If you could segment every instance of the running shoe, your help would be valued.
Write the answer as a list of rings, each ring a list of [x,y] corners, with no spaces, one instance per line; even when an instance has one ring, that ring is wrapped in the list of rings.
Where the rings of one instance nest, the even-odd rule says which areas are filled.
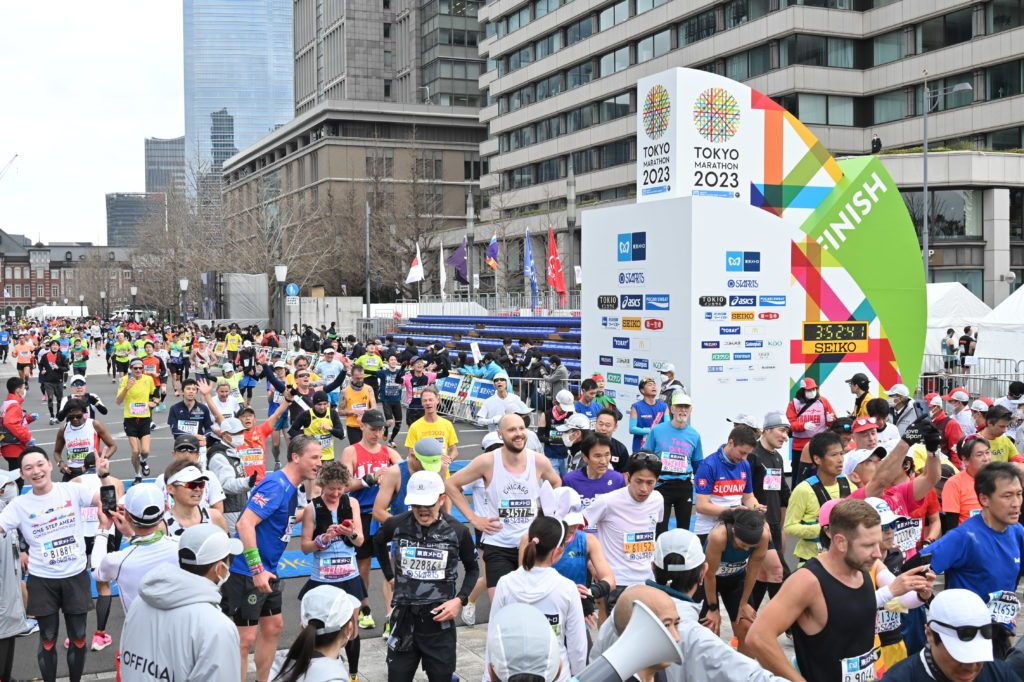
[[[475,614],[476,607],[473,602],[469,602],[462,608],[461,617],[465,625],[472,626],[476,624],[476,612]]]
[[[24,624],[23,631],[17,636],[28,636],[35,633],[39,632],[39,626],[37,620],[32,618],[26,618]]]
[[[147,477],[150,476],[150,468],[147,461],[140,462],[142,475]]]
[[[390,620],[385,623],[382,634],[382,638],[386,639],[389,638],[391,631],[390,624]]]
[[[361,629],[371,629],[375,627],[375,622],[372,613],[367,612],[366,614],[360,613],[358,620],[358,627]]]
[[[109,634],[97,632],[94,635],[91,646],[92,651],[101,651],[112,644],[112,638]]]
[[[136,475],[133,480],[133,484],[139,484],[142,482],[142,478],[140,475]]]

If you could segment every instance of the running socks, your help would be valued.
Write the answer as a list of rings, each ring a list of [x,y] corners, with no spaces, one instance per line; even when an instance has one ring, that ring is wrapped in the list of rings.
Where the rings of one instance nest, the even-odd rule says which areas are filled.
[[[98,633],[105,633],[111,609],[112,595],[98,595],[96,603],[97,625],[96,629]]]
[[[41,616],[37,618],[39,626],[39,645],[37,657],[40,672],[44,680],[55,680],[57,672],[57,657],[56,642],[59,626],[59,611],[45,616]]]
[[[70,680],[76,682],[82,678],[86,656],[86,636],[87,614],[65,614],[65,622],[70,642],[67,655],[67,660]],[[54,665],[57,659],[54,655]]]

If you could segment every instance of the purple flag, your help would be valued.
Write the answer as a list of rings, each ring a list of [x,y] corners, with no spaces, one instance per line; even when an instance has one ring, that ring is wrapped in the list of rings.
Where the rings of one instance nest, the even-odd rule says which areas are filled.
[[[455,278],[457,282],[465,285],[469,284],[468,277],[467,244],[465,238],[460,245],[447,260],[447,264],[452,265],[455,270]]]

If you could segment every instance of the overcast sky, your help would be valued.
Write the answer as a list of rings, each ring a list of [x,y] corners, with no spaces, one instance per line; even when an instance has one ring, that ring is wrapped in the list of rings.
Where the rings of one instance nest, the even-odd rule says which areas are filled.
[[[106,242],[105,193],[144,191],[144,138],[153,137],[169,138],[184,135],[182,32],[181,0],[102,0],[98,2],[0,2],[0,140],[0,169],[17,153],[18,158],[0,181],[0,228],[8,233],[28,235],[33,240]]]

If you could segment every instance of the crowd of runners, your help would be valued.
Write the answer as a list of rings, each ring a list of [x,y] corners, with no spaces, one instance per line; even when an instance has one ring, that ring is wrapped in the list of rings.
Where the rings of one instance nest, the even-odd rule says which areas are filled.
[[[670,366],[638,383],[639,399],[624,412],[606,395],[600,374],[571,382],[557,358],[510,340],[478,361],[450,357],[442,339],[427,348],[386,338],[357,339],[331,328],[276,333],[258,328],[175,326],[95,320],[71,320],[0,327],[0,361],[15,365],[0,412],[0,451],[10,471],[0,471],[0,682],[10,680],[18,636],[39,630],[38,665],[42,680],[55,681],[62,649],[72,681],[82,679],[87,652],[116,646],[119,680],[245,680],[253,655],[257,680],[356,680],[360,669],[360,633],[383,623],[389,681],[409,681],[421,669],[431,682],[455,680],[457,625],[475,626],[478,603],[489,604],[484,680],[570,680],[612,647],[627,628],[637,604],[645,605],[678,643],[680,658],[629,671],[638,680],[983,681],[1024,679],[1024,646],[1015,643],[1024,530],[1020,525],[1024,460],[1017,450],[1024,384],[1012,382],[1005,396],[979,397],[961,387],[916,399],[908,386],[873,387],[863,373],[849,377],[849,395],[822,396],[814,379],[803,379],[791,402],[764,416],[744,414],[741,396],[725,443],[705,443],[690,420],[700,408]],[[461,445],[453,423],[440,414],[437,381],[453,372],[484,377],[496,387],[475,418],[486,434],[480,447]],[[294,642],[280,641],[285,616],[278,562],[292,538],[311,559],[309,577],[299,593],[301,630]],[[28,396],[39,396],[58,431],[53,446],[36,445]],[[128,442],[133,475],[122,481],[109,472],[121,430]],[[126,616],[122,632],[108,632],[113,583]],[[88,387],[113,381],[115,404],[106,404]],[[169,429],[173,446],[153,448],[152,430]],[[106,373],[89,376],[90,356],[105,358]],[[386,612],[373,613],[368,595],[380,591]]]

